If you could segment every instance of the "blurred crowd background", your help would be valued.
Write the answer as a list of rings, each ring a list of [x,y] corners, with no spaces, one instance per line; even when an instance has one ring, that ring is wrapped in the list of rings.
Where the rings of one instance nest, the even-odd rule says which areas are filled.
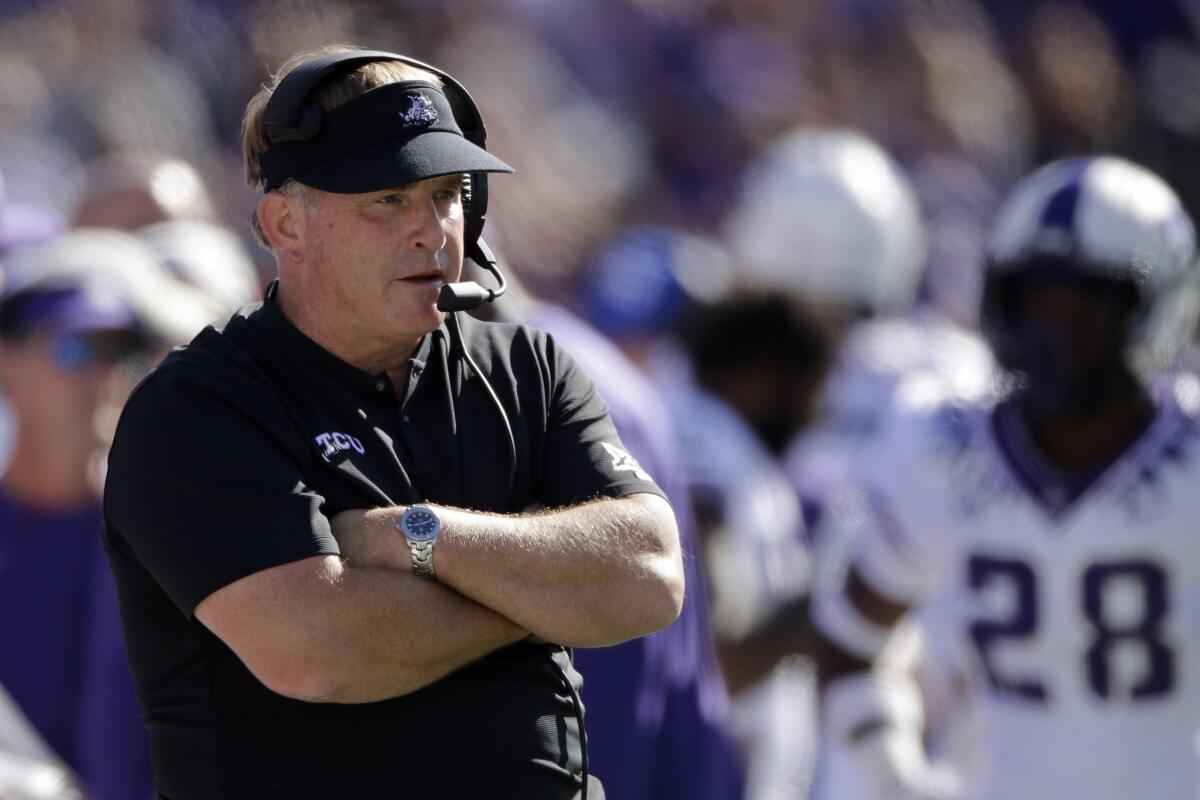
[[[517,166],[519,178],[495,181],[489,236],[537,287],[560,296],[572,291],[597,247],[624,224],[653,222],[704,235],[719,231],[749,160],[779,133],[796,125],[855,128],[878,140],[915,182],[930,231],[929,295],[949,304],[972,295],[980,232],[998,195],[1033,165],[1069,153],[1112,151],[1128,154],[1168,178],[1193,212],[1200,201],[1197,136],[1200,125],[1200,59],[1195,42],[1200,6],[1188,0],[1045,2],[1041,0],[602,0],[449,0],[443,2],[272,0],[78,0],[74,2],[7,0],[0,7],[0,167],[10,200],[55,211],[66,225],[111,223],[93,197],[128,179],[138,157],[176,158],[195,168],[196,187],[181,168],[160,175],[163,213],[218,220],[249,241],[244,222],[256,199],[242,184],[238,128],[245,101],[269,71],[297,50],[335,41],[391,49],[443,66],[473,91],[488,124],[491,148]]]
[[[518,171],[493,179],[486,238],[528,293],[575,314],[616,345],[676,422],[680,500],[696,518],[690,557],[707,564],[708,606],[695,612],[691,649],[715,649],[735,704],[732,731],[745,797],[805,796],[812,767],[802,758],[815,734],[796,710],[813,702],[792,607],[809,590],[814,535],[829,504],[840,455],[804,432],[822,425],[850,328],[881,317],[936,318],[952,338],[918,338],[915,347],[972,350],[984,240],[993,211],[1013,182],[1050,159],[1099,153],[1121,154],[1161,174],[1194,217],[1200,203],[1200,1],[1187,0],[439,0],[0,0],[0,254],[6,298],[53,275],[69,283],[97,270],[115,275],[137,324],[137,341],[54,341],[58,367],[104,362],[124,389],[89,394],[93,407],[51,402],[45,392],[76,393],[78,386],[5,369],[0,461],[66,414],[98,414],[109,426],[120,396],[168,345],[186,342],[203,324],[259,297],[275,268],[246,227],[258,195],[244,184],[239,127],[245,103],[272,70],[297,51],[336,42],[401,52],[444,68],[471,90],[488,125],[489,147]],[[858,204],[904,241],[860,251],[911,265],[913,280],[877,296],[874,272],[839,296],[788,274],[842,269],[814,251],[854,247],[853,236],[820,243],[811,227],[791,228],[792,199],[820,218],[821,194],[788,193],[807,179],[773,157],[795,131],[841,131],[824,144],[881,194]],[[0,615],[0,686],[42,670],[36,648],[9,648],[13,636],[66,635],[56,622],[36,624]],[[69,711],[58,710],[62,731],[39,731],[76,771],[88,770]],[[15,314],[58,335],[88,327],[65,312],[18,305]],[[733,515],[757,537],[751,558],[721,538]],[[61,497],[31,503],[75,510],[88,492],[66,483]],[[2,483],[15,498],[24,484],[15,455]],[[91,651],[48,649],[90,671]],[[628,782],[611,797],[667,797]],[[102,434],[82,459],[92,475],[103,456]],[[955,363],[975,377],[986,372],[973,351]],[[903,197],[885,209],[892,184],[915,199],[910,219]],[[127,326],[112,314],[91,327],[109,333]],[[10,571],[0,529],[0,587]],[[729,499],[742,491],[762,501],[742,508]],[[694,393],[679,388],[678,371],[691,371]],[[76,711],[89,703],[83,689],[65,703]],[[872,161],[871,140],[895,163]],[[835,209],[827,224],[856,229]],[[21,413],[44,418],[25,433]],[[702,717],[724,714],[710,698]],[[83,289],[86,309],[104,304]],[[751,286],[774,295],[741,296]]]

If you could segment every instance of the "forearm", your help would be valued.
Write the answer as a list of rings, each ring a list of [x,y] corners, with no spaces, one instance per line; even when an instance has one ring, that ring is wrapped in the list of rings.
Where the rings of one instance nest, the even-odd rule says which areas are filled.
[[[522,515],[498,515],[439,508],[444,524],[435,549],[434,561],[439,582],[510,619],[543,639],[570,646],[604,646],[655,631],[675,620],[682,600],[682,571],[676,526],[668,504],[656,496],[638,495],[626,499],[597,501],[565,509]],[[368,512],[368,525],[376,529],[369,560],[407,570],[411,556],[400,533],[386,533],[399,515],[397,508]]]
[[[676,619],[682,599],[682,568],[674,519],[667,504],[652,495],[594,502],[572,508],[508,518],[486,517],[453,511],[448,514],[446,547],[436,555],[440,579],[464,594],[512,618],[546,640],[574,646],[604,646],[658,630]]]
[[[297,699],[315,702],[361,703],[397,697],[421,688],[499,648],[524,638],[529,633],[503,616],[444,587],[407,574],[372,567],[348,567],[332,555],[317,563],[299,563],[281,568],[280,587],[265,586],[262,580],[225,588],[218,606],[207,607],[208,599],[197,608],[197,617],[224,637],[250,670],[272,690]]]
[[[345,569],[338,594],[342,600],[333,608],[327,635],[333,656],[341,662],[339,683],[329,700],[340,702],[365,702],[393,697],[417,690],[497,649],[525,638],[529,632],[500,614],[442,586],[411,576],[380,569]]]

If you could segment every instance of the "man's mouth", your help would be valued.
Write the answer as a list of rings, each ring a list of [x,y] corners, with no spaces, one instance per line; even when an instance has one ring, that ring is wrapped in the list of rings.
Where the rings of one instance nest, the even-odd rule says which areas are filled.
[[[399,280],[412,285],[427,286],[439,286],[445,282],[443,274],[440,270],[429,270],[407,276]]]

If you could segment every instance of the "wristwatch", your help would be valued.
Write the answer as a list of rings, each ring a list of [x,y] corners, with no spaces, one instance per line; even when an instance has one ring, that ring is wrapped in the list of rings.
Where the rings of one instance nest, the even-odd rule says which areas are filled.
[[[417,575],[432,580],[437,580],[433,562],[433,550],[439,533],[442,527],[442,519],[432,507],[421,504],[410,506],[397,521],[397,527],[406,539],[411,551],[413,572]]]

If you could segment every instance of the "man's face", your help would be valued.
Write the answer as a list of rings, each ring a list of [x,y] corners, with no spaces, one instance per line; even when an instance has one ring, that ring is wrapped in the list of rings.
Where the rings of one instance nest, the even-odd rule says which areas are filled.
[[[109,442],[118,411],[129,391],[137,373],[124,368],[136,352],[131,335],[122,331],[92,331],[75,333],[36,333],[19,341],[5,342],[0,348],[0,380],[22,430],[39,439],[37,446],[78,451],[82,457]]]
[[[462,268],[464,224],[460,174],[421,181],[392,189],[360,194],[315,193],[319,201],[306,213],[303,266],[299,289],[287,302],[302,305],[305,316],[321,318],[330,329],[337,327],[365,353],[385,353],[404,347],[441,324],[444,314],[435,308],[441,284],[458,280]]]
[[[1134,298],[1132,288],[1109,282],[1082,283],[1063,279],[1012,282],[1006,290],[1005,309],[1010,346],[997,354],[1004,366],[1019,375],[1025,387],[1024,402],[1032,411],[1056,414],[1087,410],[1109,397],[1112,389],[1127,385],[1130,377],[1124,365],[1123,355]]]

